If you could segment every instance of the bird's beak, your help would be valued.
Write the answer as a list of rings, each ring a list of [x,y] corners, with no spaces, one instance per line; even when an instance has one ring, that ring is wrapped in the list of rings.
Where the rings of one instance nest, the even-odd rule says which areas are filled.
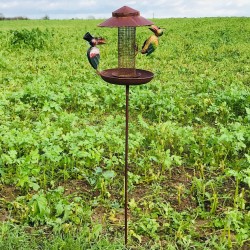
[[[106,40],[104,38],[100,37],[97,39],[97,44],[101,45],[102,44],[106,44]]]
[[[152,28],[148,28],[153,32],[154,32],[156,31]]]
[[[158,28],[157,26],[153,25],[149,28],[152,32],[156,32]]]

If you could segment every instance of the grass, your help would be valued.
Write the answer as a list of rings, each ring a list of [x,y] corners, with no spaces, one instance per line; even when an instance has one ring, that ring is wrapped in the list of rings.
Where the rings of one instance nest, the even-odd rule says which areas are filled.
[[[123,192],[125,89],[102,81],[87,62],[86,52],[88,47],[82,38],[87,31],[106,38],[107,44],[100,47],[101,55],[100,70],[117,67],[117,41],[115,29],[97,28],[98,20],[23,20],[23,21],[0,21],[0,65],[1,71],[0,86],[0,218],[1,224],[0,249],[123,249]],[[130,88],[129,175],[129,249],[248,249],[250,230],[250,195],[249,191],[250,139],[249,42],[250,18],[187,18],[183,19],[156,19],[152,21],[167,29],[161,38],[159,48],[149,57],[137,54],[136,67],[154,72],[155,76],[151,83]],[[139,27],[137,31],[137,42],[140,46],[151,33],[146,27]]]

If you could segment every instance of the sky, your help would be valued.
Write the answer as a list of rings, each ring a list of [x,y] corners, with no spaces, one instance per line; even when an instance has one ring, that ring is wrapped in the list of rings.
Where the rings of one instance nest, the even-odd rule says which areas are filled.
[[[250,0],[114,0],[116,1],[108,0],[0,0],[0,14],[6,17],[24,16],[25,17],[38,19],[43,18],[46,14],[51,19],[93,18],[107,18],[111,17],[113,11],[125,5],[140,11],[142,16],[148,18],[194,17],[214,17],[241,16],[250,17]]]

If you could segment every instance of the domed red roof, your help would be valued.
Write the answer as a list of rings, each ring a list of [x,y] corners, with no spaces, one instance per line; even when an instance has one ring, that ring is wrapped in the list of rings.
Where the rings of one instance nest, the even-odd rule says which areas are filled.
[[[150,25],[154,24],[150,21],[141,16],[140,17],[140,12],[134,9],[127,6],[124,6],[112,12],[112,17],[108,19],[102,23],[97,26],[102,27],[131,27],[144,26]]]

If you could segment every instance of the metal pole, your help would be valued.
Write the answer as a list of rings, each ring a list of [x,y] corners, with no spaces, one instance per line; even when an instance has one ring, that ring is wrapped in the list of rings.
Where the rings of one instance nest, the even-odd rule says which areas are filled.
[[[125,192],[124,190],[125,196],[125,234],[125,247],[127,247],[128,233],[128,215],[127,217],[128,209],[128,130],[129,112],[129,85],[126,85],[126,120],[125,139],[125,174],[124,172],[125,180]]]

